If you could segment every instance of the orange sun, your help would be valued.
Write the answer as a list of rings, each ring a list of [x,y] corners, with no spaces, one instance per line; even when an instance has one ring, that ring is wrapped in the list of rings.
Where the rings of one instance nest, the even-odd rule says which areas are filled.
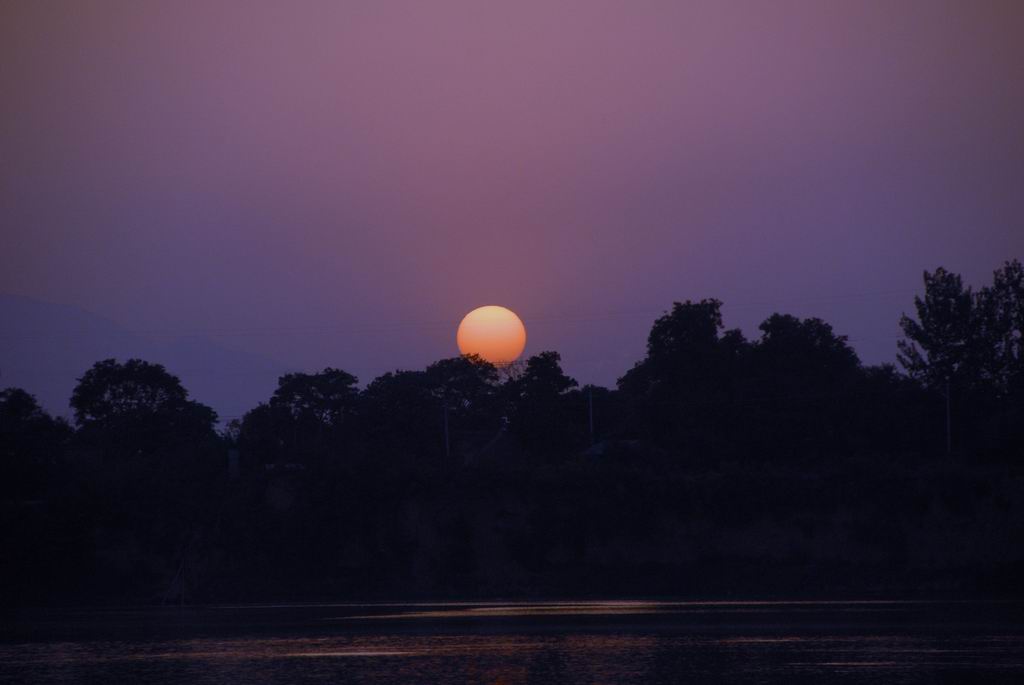
[[[521,320],[514,312],[501,306],[489,305],[472,310],[462,319],[457,332],[457,345],[462,355],[475,354],[493,364],[507,364],[516,360],[523,352],[526,341],[526,330]]]

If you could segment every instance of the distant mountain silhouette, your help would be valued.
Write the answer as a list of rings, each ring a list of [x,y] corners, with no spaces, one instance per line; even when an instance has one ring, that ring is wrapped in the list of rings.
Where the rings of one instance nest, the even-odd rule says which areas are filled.
[[[112,320],[71,305],[46,302],[20,296],[0,294],[0,387],[18,386],[34,394],[45,408],[54,415],[69,417],[68,401],[77,378],[99,359],[136,357],[162,364],[185,383],[193,398],[215,409],[223,421],[239,416],[271,393],[276,386],[278,376],[289,370],[284,365],[260,356],[228,349],[202,336],[183,336],[171,340],[153,339],[127,330]]]

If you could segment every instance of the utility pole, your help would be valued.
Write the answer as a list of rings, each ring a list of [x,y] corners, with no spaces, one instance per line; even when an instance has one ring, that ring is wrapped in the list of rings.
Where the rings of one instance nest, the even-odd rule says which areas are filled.
[[[946,390],[945,394],[946,404],[946,448],[947,456],[951,455],[952,444],[951,441],[951,384],[950,377],[947,375],[946,382]]]
[[[589,424],[590,444],[593,445],[595,441],[594,434],[593,396],[593,386],[588,387],[588,412]]]
[[[450,449],[449,430],[448,407],[447,401],[444,403],[443,412],[444,438],[445,442],[445,459],[446,465],[450,460]]]

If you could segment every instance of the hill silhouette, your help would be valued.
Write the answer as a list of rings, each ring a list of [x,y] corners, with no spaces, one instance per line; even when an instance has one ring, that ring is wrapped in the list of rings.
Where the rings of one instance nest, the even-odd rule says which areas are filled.
[[[47,302],[19,296],[0,294],[0,387],[13,386],[29,390],[51,414],[69,416],[68,400],[77,378],[96,360],[108,358],[143,358],[172,368],[187,384],[194,395],[217,410],[221,416],[238,416],[274,388],[277,377],[287,369],[284,365],[261,356],[228,349],[200,335],[147,336],[127,330],[114,321],[75,306]]]

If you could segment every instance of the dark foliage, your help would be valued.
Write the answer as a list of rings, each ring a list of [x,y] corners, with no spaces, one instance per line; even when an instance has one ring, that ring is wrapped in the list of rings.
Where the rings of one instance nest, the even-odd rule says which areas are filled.
[[[543,352],[507,370],[470,357],[441,360],[423,370],[386,373],[359,390],[356,377],[338,369],[284,375],[273,395],[218,435],[214,412],[195,401],[167,369],[139,360],[99,362],[83,375],[71,398],[77,429],[47,415],[29,394],[15,388],[0,392],[2,602],[26,604],[115,601],[152,602],[388,597],[594,595],[756,596],[804,595],[1001,596],[1015,594],[1024,563],[1024,480],[1020,458],[1024,443],[1024,269],[1014,260],[996,271],[992,284],[973,292],[945,269],[925,274],[925,295],[915,300],[916,317],[902,317],[901,366],[863,366],[844,338],[823,321],[776,314],[763,321],[756,341],[724,328],[718,300],[677,303],[652,326],[646,354],[613,388],[578,387],[555,352]]]

